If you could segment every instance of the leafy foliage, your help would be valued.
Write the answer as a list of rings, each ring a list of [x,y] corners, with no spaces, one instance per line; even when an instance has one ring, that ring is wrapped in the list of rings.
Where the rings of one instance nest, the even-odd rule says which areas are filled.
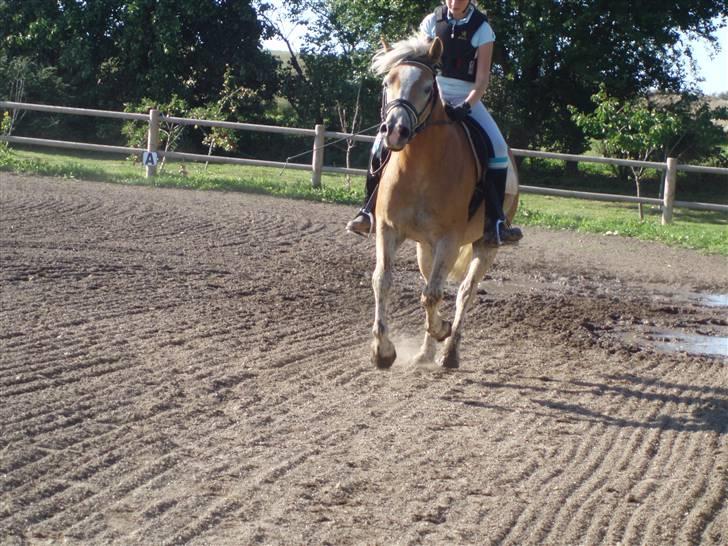
[[[441,0],[287,0],[284,4],[288,22],[302,24],[308,31],[303,45],[283,65],[260,47],[260,38],[284,35],[270,16],[270,3],[261,0],[0,0],[0,98],[15,96],[21,81],[25,101],[117,110],[125,104],[168,104],[174,100],[183,101],[185,110],[220,119],[311,127],[315,122],[341,129],[343,111],[363,113],[359,127],[370,127],[378,121],[380,84],[368,71],[368,64],[381,36],[391,40],[410,34]],[[712,32],[726,20],[719,17],[728,12],[728,0],[696,0],[665,3],[660,0],[645,0],[636,4],[628,0],[490,0],[480,2],[497,34],[493,78],[486,101],[512,147],[534,147],[579,153],[589,144],[582,128],[574,122],[568,104],[587,114],[596,107],[589,100],[603,82],[609,95],[621,100],[646,95],[649,89],[685,92],[691,63],[683,61],[682,52],[691,55],[683,36],[701,36],[713,41]],[[722,162],[716,143],[697,146],[705,134],[720,137],[705,120],[716,114],[685,98],[671,104],[669,111],[682,121],[682,139],[671,143],[677,155]],[[119,129],[113,122],[29,113],[20,129],[42,128],[43,136],[54,138],[54,132],[88,141],[118,139]],[[288,154],[300,151],[299,143],[281,136],[234,135],[222,130],[190,129],[188,133],[209,148],[232,150],[234,146],[252,156],[263,150]],[[326,155],[342,163],[346,149]],[[360,146],[357,159],[367,156],[366,146]]]
[[[312,2],[308,0],[291,0],[286,7],[290,19],[307,26],[308,30],[304,44],[300,51],[295,50],[275,21],[268,15],[271,8],[269,3],[261,3],[259,8],[267,33],[285,41],[289,47],[287,63],[279,69],[282,95],[291,109],[288,123],[295,125],[322,123],[330,127],[341,128],[339,115],[343,107],[351,112],[360,111],[364,115],[363,126],[369,126],[378,121],[377,104],[379,93],[379,83],[370,76],[368,68],[371,52],[364,31],[353,23],[342,20],[349,13],[344,2],[335,3]]]
[[[623,102],[607,94],[605,86],[602,84],[598,93],[591,97],[596,107],[590,114],[579,113],[575,108],[571,108],[575,123],[590,137],[604,141],[609,156],[642,160],[646,161],[657,152],[666,149],[670,141],[677,133],[680,127],[679,119],[673,114],[650,107],[646,100],[638,100]]]
[[[0,53],[10,58],[27,57],[39,68],[52,68],[73,92],[66,98],[75,105],[112,108],[147,97],[163,101],[175,94],[193,105],[203,104],[219,96],[225,70],[229,67],[238,85],[258,90],[269,101],[276,92],[275,61],[270,55],[258,48],[262,27],[249,0],[97,0],[90,2],[75,0],[44,1],[40,0],[2,0],[0,4],[0,20],[4,22],[0,41]]]
[[[688,70],[682,54],[693,54],[682,38],[685,34],[704,37],[714,42],[712,33],[723,20],[717,18],[728,12],[728,0],[698,0],[668,3],[652,0],[635,3],[630,0],[545,1],[541,0],[488,0],[480,3],[497,35],[494,57],[494,76],[486,101],[513,148],[534,147],[581,153],[587,144],[584,134],[572,119],[567,104],[586,112],[593,107],[589,99],[603,82],[610,94],[621,98],[643,95],[651,88],[681,92],[686,86]],[[368,59],[381,34],[390,39],[400,38],[417,28],[422,18],[441,2],[410,0],[289,0],[289,18],[309,28],[306,50],[319,52],[341,51],[345,56],[357,51]]]
[[[724,130],[714,121],[728,118],[728,108],[711,108],[708,103],[692,95],[682,95],[676,98],[660,95],[645,99],[620,100],[607,94],[606,86],[601,85],[598,93],[592,96],[595,109],[588,113],[581,112],[574,106],[569,107],[574,122],[590,137],[601,141],[608,156],[645,160],[653,159],[663,161],[668,157],[678,157],[684,161],[706,158],[720,153],[720,147],[726,140]]]
[[[677,117],[669,113],[653,109],[643,100],[627,102],[623,104],[615,98],[608,96],[604,84],[601,84],[599,92],[591,98],[597,107],[589,114],[580,113],[572,107],[572,113],[575,123],[590,137],[601,141],[605,155],[609,157],[625,158],[646,161],[658,151],[665,148],[673,135],[677,132],[679,125]],[[641,196],[641,180],[647,168],[638,166],[629,166],[635,182],[638,197]],[[641,203],[639,209],[640,219],[643,219],[643,208]]]
[[[714,162],[716,166],[723,166],[728,167],[728,156],[724,147],[728,142],[728,136],[723,128],[717,122],[721,120],[728,121],[728,107],[713,107],[703,98],[690,93],[671,97],[655,97],[651,100],[657,107],[662,108],[678,119],[679,128],[664,151],[666,156],[678,157],[685,162]]]
[[[705,102],[699,102],[696,97],[684,96],[674,102],[662,96],[652,100],[644,99],[620,100],[607,94],[606,87],[603,83],[598,92],[592,97],[595,107],[591,113],[582,113],[571,105],[570,110],[575,123],[591,138],[598,140],[602,150],[606,156],[631,159],[665,161],[668,156],[687,158],[703,157],[720,153],[720,145],[725,139],[723,131],[713,120],[727,115],[725,109],[712,110]],[[637,196],[641,194],[640,182],[647,170],[643,167],[630,167],[637,189]],[[640,218],[643,209],[640,205]]]

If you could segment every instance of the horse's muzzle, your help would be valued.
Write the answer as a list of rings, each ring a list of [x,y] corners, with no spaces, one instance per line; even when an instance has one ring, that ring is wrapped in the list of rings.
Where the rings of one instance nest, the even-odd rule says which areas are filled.
[[[379,131],[384,137],[384,142],[389,149],[395,150],[401,150],[409,141],[411,139],[412,133],[411,129],[399,121],[388,120],[388,121],[381,124]]]

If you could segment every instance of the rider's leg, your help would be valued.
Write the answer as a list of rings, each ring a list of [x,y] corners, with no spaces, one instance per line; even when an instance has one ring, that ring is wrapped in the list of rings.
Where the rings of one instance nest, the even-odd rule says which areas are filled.
[[[510,226],[503,210],[508,169],[488,167],[485,178],[485,195],[486,223],[484,231],[484,242],[490,246],[504,244],[511,244],[519,241],[523,236],[520,228]]]
[[[484,237],[486,244],[493,245],[516,242],[524,236],[519,228],[510,226],[503,210],[509,162],[508,147],[494,120],[482,103],[477,103],[470,114],[485,130],[491,142],[493,150],[493,156],[489,161],[485,177],[485,191],[486,213],[487,219],[484,232]]]
[[[367,235],[373,232],[374,220],[374,209],[376,202],[376,197],[381,170],[374,173],[368,173],[366,179],[366,194],[363,206],[358,212],[354,219],[349,222],[346,227],[347,231],[357,234],[363,235]]]
[[[347,224],[346,229],[350,232],[361,235],[367,235],[373,232],[374,220],[374,211],[378,186],[381,175],[383,163],[386,157],[382,139],[379,134],[373,145],[370,157],[370,164],[366,179],[366,194],[363,206],[358,212],[355,218]]]

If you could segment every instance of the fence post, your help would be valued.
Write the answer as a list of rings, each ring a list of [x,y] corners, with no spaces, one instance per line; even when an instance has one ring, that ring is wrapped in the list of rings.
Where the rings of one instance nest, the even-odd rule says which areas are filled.
[[[665,172],[662,219],[662,225],[666,225],[672,223],[673,211],[673,206],[676,192],[677,172],[677,158],[667,158],[667,167]]]
[[[312,188],[319,188],[321,185],[321,178],[324,159],[324,154],[325,136],[324,138],[325,127],[321,124],[317,124],[315,127],[315,133],[313,154],[312,161]]]
[[[160,116],[159,110],[151,109],[149,113],[149,124],[148,135],[147,152],[158,152],[159,144]],[[156,173],[156,166],[150,165],[146,165],[146,178],[154,177]]]

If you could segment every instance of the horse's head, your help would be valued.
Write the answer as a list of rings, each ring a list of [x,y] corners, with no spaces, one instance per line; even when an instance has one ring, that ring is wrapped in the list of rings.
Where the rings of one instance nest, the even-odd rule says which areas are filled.
[[[382,107],[380,132],[383,136],[385,145],[392,150],[401,150],[424,125],[431,114],[437,99],[437,88],[435,78],[435,67],[439,63],[442,52],[442,43],[437,37],[433,42],[420,37],[396,43],[392,49],[385,45],[375,58],[373,66],[378,73],[384,74]]]

